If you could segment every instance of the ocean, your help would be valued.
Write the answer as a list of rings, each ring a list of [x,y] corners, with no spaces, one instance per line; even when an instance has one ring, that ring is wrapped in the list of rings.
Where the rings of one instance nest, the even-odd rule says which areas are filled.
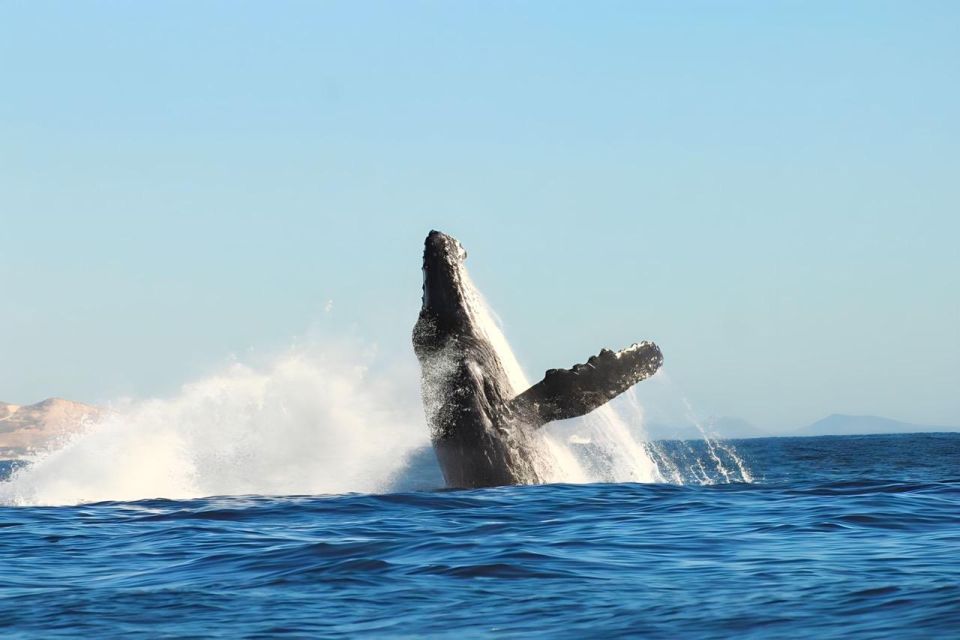
[[[332,495],[255,495],[97,502],[62,506],[0,506],[0,636],[15,637],[336,637],[747,638],[960,638],[960,434],[750,439],[725,444],[743,463],[750,476],[695,472],[696,461],[710,457],[710,443],[660,442],[658,452],[689,472],[671,482],[515,486],[477,490],[442,490],[429,450],[419,453],[407,471],[413,490]],[[12,463],[3,463],[0,474],[9,476]]]

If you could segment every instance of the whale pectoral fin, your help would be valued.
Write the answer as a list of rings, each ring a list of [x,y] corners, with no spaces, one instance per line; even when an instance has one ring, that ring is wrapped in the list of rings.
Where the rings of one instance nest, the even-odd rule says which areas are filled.
[[[525,420],[537,427],[552,421],[579,417],[601,406],[639,382],[653,375],[661,366],[663,358],[660,350],[654,343],[642,342],[617,352],[603,348],[598,355],[590,357],[585,364],[578,364],[569,369],[552,369],[547,371],[543,380],[529,388],[511,401],[510,408],[523,415]]]

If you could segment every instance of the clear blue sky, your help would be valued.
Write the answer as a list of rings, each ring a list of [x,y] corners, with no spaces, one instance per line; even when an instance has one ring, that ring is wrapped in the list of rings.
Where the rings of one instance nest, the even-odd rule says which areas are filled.
[[[739,416],[772,428],[800,425],[832,412],[873,413],[919,422],[960,425],[960,4],[953,2],[60,2],[0,2],[0,400],[25,403],[54,395],[89,401],[167,394],[235,354],[279,348],[318,323],[324,331],[353,331],[391,354],[406,354],[419,303],[421,242],[431,227],[456,235],[468,247],[473,275],[505,321],[507,333],[530,372],[581,361],[602,346],[619,347],[647,337],[662,345],[670,378],[703,414]]]

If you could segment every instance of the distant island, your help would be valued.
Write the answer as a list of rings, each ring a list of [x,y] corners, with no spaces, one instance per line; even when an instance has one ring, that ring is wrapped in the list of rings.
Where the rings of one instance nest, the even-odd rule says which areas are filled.
[[[19,459],[39,451],[56,447],[64,439],[101,419],[106,413],[105,408],[58,398],[50,398],[34,404],[19,405],[0,402],[0,460]],[[651,440],[686,440],[701,439],[704,434],[714,438],[733,439],[772,437],[806,437],[810,436],[948,432],[960,431],[960,427],[923,425],[904,422],[882,417],[833,414],[798,429],[772,432],[764,430],[742,419],[726,417],[707,420],[703,425],[704,431],[692,424],[676,425],[652,423],[645,426],[646,437]]]
[[[16,459],[55,445],[59,441],[95,422],[103,416],[105,410],[94,406],[58,398],[52,398],[30,405],[19,405],[0,402],[0,459]]]
[[[646,426],[646,434],[651,440],[672,439],[701,439],[704,433],[709,436],[724,439],[739,439],[765,437],[797,437],[859,435],[906,433],[960,432],[960,426],[925,425],[905,422],[878,416],[833,414],[808,425],[793,430],[766,431],[742,419],[726,417],[706,420],[703,425],[703,432],[695,425],[690,424],[682,425],[652,424]]]
[[[795,432],[783,435],[803,436],[848,435],[889,434],[898,433],[949,432],[960,431],[960,427],[925,425],[909,423],[882,417],[833,414],[804,427]]]

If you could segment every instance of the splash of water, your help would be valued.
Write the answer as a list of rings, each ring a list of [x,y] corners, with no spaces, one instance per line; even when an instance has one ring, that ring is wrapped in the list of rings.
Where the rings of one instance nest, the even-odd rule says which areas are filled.
[[[614,400],[582,417],[548,424],[536,433],[539,450],[537,460],[541,477],[548,482],[582,483],[597,482],[663,482],[681,484],[692,482],[711,484],[718,482],[752,482],[753,478],[748,468],[733,446],[715,438],[705,430],[684,397],[688,418],[700,429],[706,454],[687,445],[688,451],[680,455],[648,439],[643,429],[644,412],[633,388]],[[468,312],[496,351],[506,372],[514,395],[530,387],[530,383],[502,331],[502,323],[467,274],[463,272],[462,277]]]
[[[622,415],[608,404],[583,417],[550,424],[537,431],[535,443],[539,444],[536,459],[541,477],[550,482],[586,483],[591,482],[662,482],[666,480],[660,472],[657,464],[642,444],[633,437]],[[500,359],[514,395],[528,388],[530,383],[503,333],[501,323],[468,275],[464,271],[462,283],[469,313],[473,322],[485,335]]]
[[[358,360],[357,349],[311,349],[290,351],[262,367],[235,364],[220,374],[186,385],[176,397],[115,406],[104,420],[72,438],[61,448],[38,456],[0,487],[0,503],[55,505],[107,500],[129,500],[160,497],[185,498],[229,494],[304,494],[389,491],[410,456],[428,444],[417,392],[396,383],[415,379],[414,375],[390,376],[371,373],[369,352]]]
[[[188,384],[173,398],[114,404],[105,418],[51,450],[38,455],[0,486],[0,504],[61,505],[97,501],[249,494],[274,495],[404,491],[439,488],[443,481],[429,445],[413,359],[399,371],[372,368],[375,351],[353,343],[292,349],[262,366],[235,364],[216,375]],[[672,450],[648,441],[643,432],[643,410],[632,389],[618,399],[581,418],[548,424],[534,434],[539,475],[548,483],[629,482],[711,483],[719,481],[752,481],[749,471],[731,446],[712,438],[696,419],[707,447],[705,453],[686,444],[689,451]],[[469,311],[499,355],[514,394],[531,386],[507,341],[496,316],[471,281],[465,280]]]
[[[707,431],[688,400],[683,397],[683,403],[687,410],[687,417],[698,429],[705,443],[709,456],[726,482],[736,481],[753,482],[753,478],[745,463],[732,446],[723,442]],[[731,462],[736,468],[727,468]]]
[[[708,484],[739,482],[751,483],[755,481],[753,474],[732,443],[719,438],[699,416],[686,396],[680,391],[667,373],[662,370],[652,379],[660,388],[660,392],[666,392],[666,397],[660,397],[656,405],[674,405],[675,410],[679,406],[680,421],[695,427],[701,436],[696,440],[676,440],[660,442],[646,442],[645,447],[658,464],[668,482],[679,484],[691,483]],[[621,397],[625,398],[627,415],[642,415],[642,410],[635,390],[631,389]]]

